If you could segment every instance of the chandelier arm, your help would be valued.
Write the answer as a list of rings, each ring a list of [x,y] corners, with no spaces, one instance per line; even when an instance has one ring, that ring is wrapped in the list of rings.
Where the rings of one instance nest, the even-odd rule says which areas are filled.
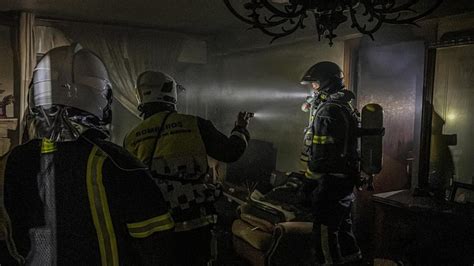
[[[248,19],[241,15],[240,14],[240,13],[235,10],[230,2],[230,0],[223,0],[225,4],[232,14],[242,21],[249,24],[253,24],[255,22],[252,20]]]
[[[403,19],[399,19],[401,16],[400,12],[396,18],[387,18],[381,14],[380,14],[376,12],[371,13],[371,16],[372,15],[378,19],[382,19],[384,23],[395,24],[408,24],[417,25],[416,22],[419,19],[433,12],[442,2],[442,0],[437,0],[437,1],[434,6],[424,12],[413,17]]]
[[[292,27],[288,30],[284,28],[284,25],[281,29],[286,35],[290,34],[294,32],[299,28],[305,28],[305,24],[304,26],[303,22],[306,17],[302,16],[298,19],[298,22]],[[286,34],[287,33],[289,34]]]
[[[384,19],[384,22],[392,24],[415,24],[416,26],[416,21],[432,13],[435,9],[439,7],[439,6],[442,2],[442,0],[437,0],[437,2],[429,9],[424,12],[413,17],[408,18],[404,19],[397,19],[399,18],[393,19]]]
[[[265,27],[274,27],[286,22],[284,18],[282,20],[273,22],[268,21],[265,23],[262,22],[258,19],[249,19],[241,15],[233,8],[232,4],[230,4],[230,0],[223,0],[226,5],[233,15],[235,16],[242,21],[248,24],[253,25],[256,23],[260,24],[260,26]],[[253,10],[253,14],[260,16],[255,10]],[[252,15],[250,16],[255,16],[253,15]]]
[[[265,20],[266,24],[270,25],[271,23],[274,27],[275,26],[285,23],[290,19],[286,18],[276,18],[279,16],[274,15],[269,18],[265,17],[264,18],[264,22]],[[274,18],[275,20],[275,18],[279,19],[277,21],[273,21]]]
[[[299,16],[303,13],[305,13],[306,10],[304,6],[302,6],[300,10],[297,10],[295,7],[295,11],[291,12],[285,12],[275,7],[267,0],[257,0],[262,4],[271,12],[281,17],[291,18],[295,18]]]
[[[403,11],[405,11],[411,7],[421,1],[419,0],[410,0],[410,1],[401,5],[397,6],[395,6],[395,2],[388,8],[384,8],[382,4],[382,8],[378,8],[374,6],[373,9],[374,10],[381,13],[395,13]],[[363,1],[365,6],[366,1]],[[367,5],[371,5],[370,3]]]
[[[379,30],[383,23],[383,22],[381,19],[377,18],[377,22],[376,25],[369,30],[367,30],[367,24],[364,24],[364,26],[361,26],[357,20],[356,16],[355,15],[355,10],[351,9],[350,8],[350,12],[352,23],[352,27],[356,27],[358,31],[362,33],[363,34],[369,35],[369,36],[373,41],[374,39],[374,38],[372,34]]]
[[[268,28],[276,27],[276,26],[287,23],[290,19],[286,18],[282,18],[276,21],[272,21],[273,17],[274,18],[278,16],[274,15],[272,17],[268,18],[266,16],[261,19],[261,15],[259,14],[255,11],[252,12],[254,13],[250,16],[252,19],[252,25],[258,25],[259,27]]]
[[[304,28],[304,24],[303,23],[304,17],[301,17],[295,25],[289,29],[285,29],[284,27],[281,28],[281,32],[276,32],[269,30],[265,27],[256,24],[251,28],[256,28],[263,32],[265,34],[269,36],[273,37],[270,43],[278,39],[289,35],[293,33],[299,28]]]

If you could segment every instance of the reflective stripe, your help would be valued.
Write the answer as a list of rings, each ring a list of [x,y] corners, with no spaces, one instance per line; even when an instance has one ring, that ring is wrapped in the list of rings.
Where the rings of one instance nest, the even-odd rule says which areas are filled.
[[[245,134],[242,133],[238,131],[233,131],[231,135],[234,136],[236,136],[244,140],[246,144],[247,146],[248,144]]]
[[[347,174],[337,173],[315,173],[307,169],[305,175],[306,178],[310,179],[317,180],[326,175],[341,178],[345,178],[349,176]]]
[[[323,253],[325,260],[325,264],[333,265],[333,260],[330,251],[329,243],[328,228],[326,225],[322,225],[321,223],[321,245]]]
[[[137,238],[144,238],[149,236],[156,232],[172,229],[175,225],[169,213],[152,218],[142,222],[127,224],[128,229],[131,236]]]
[[[309,179],[315,180],[319,180],[322,176],[323,174],[318,173],[314,173],[308,168],[307,168],[305,173],[305,177]]]
[[[300,156],[300,160],[307,162],[309,161],[309,156],[305,154],[302,153]]]
[[[42,140],[41,151],[42,154],[51,153],[55,151],[56,151],[56,147],[55,142],[45,138]]]
[[[175,232],[186,231],[194,229],[205,226],[206,225],[212,224],[217,222],[217,216],[215,215],[207,215],[209,216],[202,217],[195,219],[182,222],[176,224],[175,228]]]
[[[313,144],[331,144],[335,143],[334,138],[330,136],[321,136],[315,135],[313,138]]]
[[[87,172],[87,188],[91,212],[98,239],[101,256],[102,265],[119,265],[119,261],[118,252],[115,234],[110,214],[106,193],[102,181],[103,176],[102,175],[103,165],[106,158],[107,158],[97,146],[94,146],[88,159]]]

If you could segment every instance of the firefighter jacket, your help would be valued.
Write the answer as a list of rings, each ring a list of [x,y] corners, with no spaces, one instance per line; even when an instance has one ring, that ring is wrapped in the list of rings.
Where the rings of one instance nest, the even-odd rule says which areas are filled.
[[[214,185],[204,181],[205,176],[208,172],[208,165],[207,156],[223,162],[234,162],[244,153],[250,136],[246,129],[238,127],[234,128],[229,138],[216,129],[211,122],[195,116],[165,111],[157,113],[146,119],[128,134],[124,141],[124,147],[142,161],[149,166],[156,183],[161,190],[171,209],[173,218],[176,223],[175,231],[186,231],[207,225],[215,221],[213,203],[220,192]]]
[[[314,116],[311,129],[312,137],[310,152],[308,163],[308,169],[306,173],[306,177],[312,179],[318,179],[322,174],[351,175],[357,174],[359,170],[358,163],[359,159],[358,154],[358,145],[356,132],[358,125],[358,113],[349,103],[355,97],[349,90],[342,90],[324,98],[321,103],[317,106]]]
[[[159,190],[155,186],[145,166],[122,148],[104,140],[105,136],[102,132],[90,129],[83,133],[76,141],[52,143],[48,141],[34,140],[14,148],[2,161],[2,173],[0,177],[0,258],[13,257],[17,262],[38,265],[137,265],[139,251],[131,248],[131,241],[142,241],[153,234],[169,231],[175,226]]]

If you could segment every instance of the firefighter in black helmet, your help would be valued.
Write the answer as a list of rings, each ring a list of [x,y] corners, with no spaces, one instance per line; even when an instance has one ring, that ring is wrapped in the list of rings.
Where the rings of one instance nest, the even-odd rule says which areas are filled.
[[[351,100],[355,98],[352,92],[344,89],[342,72],[339,66],[332,62],[319,62],[311,67],[303,76],[301,84],[310,84],[313,90],[315,99],[313,105],[312,120],[306,134],[307,150],[307,168],[305,175],[306,190],[311,194],[314,217],[313,231],[315,238],[315,246],[318,263],[327,264],[343,264],[361,260],[361,253],[353,233],[352,233],[351,208],[354,197],[353,190],[356,178],[359,174],[356,130],[358,123],[358,113],[350,104]]]

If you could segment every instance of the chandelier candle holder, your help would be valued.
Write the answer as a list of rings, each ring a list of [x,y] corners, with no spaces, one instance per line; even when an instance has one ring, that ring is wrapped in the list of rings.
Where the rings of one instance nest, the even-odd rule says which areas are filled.
[[[373,40],[373,33],[380,29],[383,24],[409,24],[416,25],[416,21],[432,13],[441,4],[443,0],[430,0],[428,8],[423,11],[419,11],[415,9],[416,5],[424,1],[416,0],[246,0],[244,3],[240,0],[223,0],[225,4],[233,15],[244,22],[251,25],[250,29],[258,29],[267,35],[272,37],[271,43],[277,39],[290,35],[299,29],[304,29],[306,20],[311,15],[314,19],[315,26],[319,42],[322,36],[328,39],[331,46],[333,43],[333,39],[337,36],[334,32],[340,25],[350,19],[352,23],[351,27],[357,29],[360,33],[368,35]],[[236,3],[243,4],[243,8],[236,9],[232,3]]]

